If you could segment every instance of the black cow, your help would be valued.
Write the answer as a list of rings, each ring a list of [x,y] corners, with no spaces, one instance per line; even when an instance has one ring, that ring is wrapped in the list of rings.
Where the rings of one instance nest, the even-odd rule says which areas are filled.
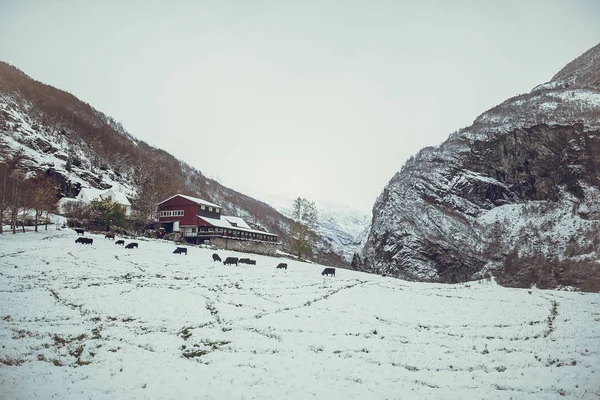
[[[237,267],[239,259],[235,257],[227,257],[223,263],[225,265],[230,265],[235,264]]]
[[[117,245],[124,245],[124,240],[118,240],[114,243]]]
[[[177,247],[173,252],[173,254],[183,254],[187,255],[187,248],[183,247]]]
[[[87,244],[85,243],[87,243],[87,239],[88,238],[80,237],[76,239],[75,243]]]
[[[216,261],[221,262],[221,259],[217,253],[213,253],[212,258],[213,258],[213,262]]]
[[[138,243],[134,242],[132,242],[128,244],[124,247],[127,249],[139,248],[138,247]]]
[[[79,235],[79,234],[83,235],[84,233],[84,229],[76,228],[74,229],[77,234]]]
[[[276,268],[279,269],[283,269],[287,270],[287,263],[281,263],[279,264],[278,264]]]
[[[325,276],[331,276],[335,277],[335,268],[326,268],[322,271],[322,275]]]
[[[111,232],[106,234],[105,233],[105,238],[113,239],[114,241],[115,237],[115,234]]]

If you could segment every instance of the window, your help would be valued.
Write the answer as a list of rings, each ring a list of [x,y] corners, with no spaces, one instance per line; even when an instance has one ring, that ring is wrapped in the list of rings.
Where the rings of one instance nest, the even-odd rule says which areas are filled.
[[[208,211],[212,212],[213,210],[213,208],[211,207],[209,207]]]
[[[218,208],[215,209],[216,213],[220,213],[220,209]]]
[[[195,227],[192,228],[192,233],[196,233],[197,228]]]
[[[167,211],[160,211],[160,217],[183,216],[184,215],[184,211],[182,210],[169,210]]]
[[[201,210],[205,210],[207,208],[203,205],[201,205],[200,208]]]

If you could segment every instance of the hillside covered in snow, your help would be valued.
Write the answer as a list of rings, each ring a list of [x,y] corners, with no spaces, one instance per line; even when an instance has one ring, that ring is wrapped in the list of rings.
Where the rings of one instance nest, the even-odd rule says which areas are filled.
[[[513,97],[476,118],[472,125],[454,133],[441,146],[424,148],[406,163],[385,188],[373,207],[373,222],[365,248],[365,270],[415,280],[445,282],[463,282],[492,274],[504,285],[522,287],[536,286],[545,288],[570,287],[592,291],[600,291],[600,115],[600,44],[575,60],[554,76],[550,82],[538,86],[528,93]]]
[[[338,269],[335,277],[321,277],[322,266],[275,258],[220,251],[220,256],[251,256],[258,264],[235,267],[212,261],[213,250],[189,246],[187,256],[174,254],[172,242],[124,237],[126,243],[136,241],[140,248],[128,250],[99,235],[88,235],[93,245],[76,244],[76,232],[53,227],[47,231],[2,236],[0,252],[0,398],[5,399],[223,399],[238,398],[285,399],[328,398],[351,399],[391,398],[566,399],[591,400],[600,397],[600,294],[504,288],[489,281],[453,285],[409,282],[365,273]],[[288,270],[274,268],[281,261],[288,262]]]
[[[0,61],[0,164],[18,153],[24,156],[23,165],[30,173],[41,172],[53,178],[59,186],[61,196],[74,197],[82,187],[105,189],[112,188],[127,194],[132,202],[134,210],[140,211],[145,215],[155,212],[157,203],[179,193],[199,197],[220,205],[226,214],[245,218],[255,229],[262,229],[277,234],[285,249],[290,243],[290,220],[267,204],[231,189],[206,176],[196,168],[176,159],[173,155],[149,145],[127,132],[119,122],[97,110],[68,93],[34,80],[15,67]],[[323,239],[317,245],[316,260],[337,265],[347,264],[342,257],[334,252],[330,243]]]

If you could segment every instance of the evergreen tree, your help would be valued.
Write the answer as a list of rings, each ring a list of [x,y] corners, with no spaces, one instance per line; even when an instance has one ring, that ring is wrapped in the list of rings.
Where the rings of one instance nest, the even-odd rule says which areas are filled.
[[[358,253],[354,253],[351,263],[351,266],[353,270],[361,270],[363,265],[363,262],[359,254]]]
[[[119,204],[108,199],[101,200],[93,200],[92,205],[95,211],[94,223],[106,228],[106,231],[109,231],[111,226],[122,226],[126,217],[124,207]]]

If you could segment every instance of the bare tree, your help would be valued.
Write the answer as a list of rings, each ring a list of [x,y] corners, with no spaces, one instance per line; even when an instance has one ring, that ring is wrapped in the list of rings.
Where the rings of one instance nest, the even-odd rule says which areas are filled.
[[[297,254],[299,259],[303,254],[308,254],[312,252],[312,248],[317,236],[314,233],[314,229],[316,229],[318,221],[318,217],[315,203],[303,198],[299,197],[294,201],[292,215],[293,221],[290,227],[291,228],[292,244],[292,251]]]
[[[57,188],[55,182],[50,178],[45,176],[44,174],[38,173],[37,175],[27,180],[27,186],[31,189],[28,198],[30,206],[34,211],[34,215],[35,231],[38,232],[38,222],[43,213],[54,210],[56,208],[57,198],[56,200],[57,192]],[[47,222],[46,224],[46,230],[47,228]]]
[[[94,209],[92,205],[77,201],[73,201],[64,205],[64,213],[67,218],[72,221],[74,220],[83,225],[89,228],[89,223],[94,217]]]
[[[12,191],[12,177],[10,176],[9,165],[3,162],[0,166],[0,176],[2,180],[0,188],[0,233],[3,233],[3,229],[4,217],[7,210],[8,212],[9,205],[11,201]]]
[[[157,206],[159,202],[168,198],[174,195],[178,192],[178,187],[169,176],[168,172],[157,163],[150,165],[137,165],[134,171],[135,180],[139,187],[137,195],[133,202],[133,208],[139,222],[145,225],[152,223],[158,220],[157,215]]]
[[[21,162],[23,158],[23,153],[19,152],[9,155],[3,152],[2,155],[6,162],[0,164],[0,177],[1,181],[0,192],[0,233],[3,233],[3,223],[6,212],[12,209],[13,195],[15,182],[13,173],[21,167]],[[12,214],[11,216],[11,222],[12,220]]]
[[[11,192],[10,202],[9,206],[11,214],[11,221],[12,231],[15,235],[18,223],[18,217],[19,213],[24,207],[25,200],[26,194],[24,184],[25,179],[23,173],[17,170],[13,170],[11,174],[12,183]],[[23,232],[25,231],[24,224],[25,217],[23,220]]]

